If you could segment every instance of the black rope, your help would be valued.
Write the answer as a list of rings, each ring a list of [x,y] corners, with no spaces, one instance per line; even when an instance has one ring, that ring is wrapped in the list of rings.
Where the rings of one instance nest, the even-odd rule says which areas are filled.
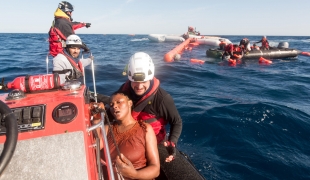
[[[125,163],[125,161],[121,158],[121,154],[119,149],[118,146],[118,145],[115,139],[114,133],[113,133],[111,124],[109,118],[105,109],[102,109],[102,110],[105,114],[106,119],[107,119],[109,130],[111,133],[113,142],[115,145],[118,155],[123,162]]]

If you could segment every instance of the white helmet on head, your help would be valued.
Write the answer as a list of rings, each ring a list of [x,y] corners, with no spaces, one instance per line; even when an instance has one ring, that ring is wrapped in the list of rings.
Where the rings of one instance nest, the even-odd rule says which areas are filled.
[[[66,45],[67,47],[69,46],[73,46],[71,45],[75,46],[79,46],[82,47],[83,45],[81,40],[80,37],[74,34],[69,36],[68,36],[66,40]]]
[[[152,60],[150,56],[147,54],[143,52],[138,52],[131,56],[131,57],[128,64],[128,78],[130,81],[137,82],[143,82],[148,81],[153,79],[154,75],[154,65]]]

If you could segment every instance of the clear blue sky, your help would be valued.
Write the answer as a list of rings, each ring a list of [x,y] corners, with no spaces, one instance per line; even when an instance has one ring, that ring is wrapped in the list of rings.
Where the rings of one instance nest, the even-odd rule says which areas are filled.
[[[183,34],[189,25],[193,26],[204,35],[283,35],[310,36],[310,17],[309,12],[310,4],[310,0],[211,0],[122,0],[70,0],[69,2],[74,5],[73,20],[78,21],[88,22],[92,23],[92,27],[88,29],[84,28],[76,30],[76,34],[150,34],[154,33],[169,34]],[[53,15],[60,1],[58,0],[3,0],[1,3],[0,33],[47,33],[53,20]]]

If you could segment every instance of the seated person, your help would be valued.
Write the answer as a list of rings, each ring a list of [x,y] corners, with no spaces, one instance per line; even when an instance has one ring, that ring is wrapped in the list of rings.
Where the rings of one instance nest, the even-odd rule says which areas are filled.
[[[269,50],[270,46],[269,47],[269,43],[266,37],[267,36],[263,36],[261,40],[255,43],[262,43],[262,46],[259,48],[262,50]]]
[[[259,46],[255,45],[257,44],[255,42],[252,47],[251,45],[251,49],[254,50],[260,50]]]
[[[127,179],[153,179],[159,175],[160,169],[159,155],[158,153],[156,136],[152,127],[148,124],[141,121],[136,121],[131,114],[133,103],[128,97],[128,96],[120,92],[116,92],[111,96],[110,105],[110,110],[115,119],[110,128],[106,125],[105,127],[111,158],[111,159],[115,164],[118,172]],[[100,139],[100,147],[102,150],[103,141],[101,131],[97,129]],[[105,107],[101,102],[98,107],[103,108]],[[100,120],[94,120],[94,123],[98,123]],[[120,154],[118,154],[117,147],[118,147]],[[117,179],[118,174],[114,175]],[[115,138],[113,139],[113,134]],[[113,142],[116,141],[116,144]]]

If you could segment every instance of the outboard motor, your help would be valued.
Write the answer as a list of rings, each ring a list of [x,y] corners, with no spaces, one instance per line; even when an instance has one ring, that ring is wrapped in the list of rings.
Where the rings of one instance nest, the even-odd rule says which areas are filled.
[[[278,44],[278,48],[281,49],[289,48],[289,43],[287,42],[281,42]]]

